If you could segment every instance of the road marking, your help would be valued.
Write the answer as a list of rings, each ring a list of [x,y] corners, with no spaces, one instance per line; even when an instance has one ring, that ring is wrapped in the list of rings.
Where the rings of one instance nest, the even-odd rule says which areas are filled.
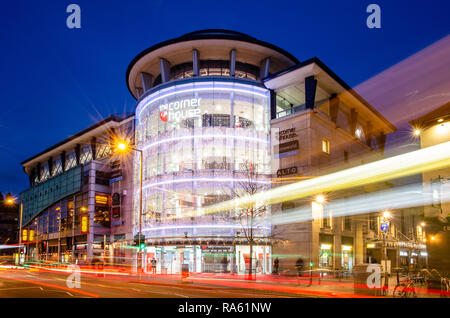
[[[73,297],[75,296],[70,293],[71,292],[66,292],[68,295]]]
[[[40,288],[38,287],[15,287],[11,288],[1,288],[0,291],[10,290],[21,289],[29,289]]]
[[[180,296],[185,298],[189,298],[191,297],[182,294],[174,293],[174,295]]]
[[[28,283],[45,286],[46,287],[52,287],[58,289],[67,290],[71,291],[84,295],[96,298],[100,297],[99,296],[98,294],[95,294],[88,292],[80,290],[73,289],[66,287],[58,285],[45,283],[41,282],[37,282],[32,280],[21,279],[9,277],[6,277],[6,279],[8,279]]]

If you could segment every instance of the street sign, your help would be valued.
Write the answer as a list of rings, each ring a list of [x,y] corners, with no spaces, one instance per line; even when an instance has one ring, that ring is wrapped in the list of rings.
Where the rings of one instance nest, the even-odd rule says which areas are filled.
[[[380,228],[382,232],[387,232],[389,228],[389,223],[387,222],[383,222],[385,223],[381,223]]]

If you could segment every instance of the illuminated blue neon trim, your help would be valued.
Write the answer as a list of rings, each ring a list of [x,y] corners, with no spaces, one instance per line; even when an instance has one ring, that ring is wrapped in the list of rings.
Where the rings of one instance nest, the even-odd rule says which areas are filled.
[[[259,138],[242,136],[228,135],[222,135],[208,134],[206,135],[198,135],[182,136],[165,139],[154,142],[150,144],[148,144],[142,147],[141,146],[142,150],[146,150],[150,148],[163,143],[167,143],[173,141],[191,139],[198,138],[196,139],[216,138],[220,138],[244,140],[259,142],[268,144],[270,142],[267,140]]]
[[[248,179],[223,178],[188,178],[186,179],[170,180],[154,183],[147,184],[143,186],[143,189],[145,189],[161,185],[175,183],[192,182],[196,181],[203,182],[248,182]],[[261,181],[257,180],[255,181],[251,181],[253,182],[263,184],[268,184],[272,183],[269,181]]]

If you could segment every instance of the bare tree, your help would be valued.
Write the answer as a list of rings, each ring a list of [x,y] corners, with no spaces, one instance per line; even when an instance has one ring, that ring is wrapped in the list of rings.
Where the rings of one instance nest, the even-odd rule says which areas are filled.
[[[268,208],[265,202],[252,202],[251,204],[235,208],[233,212],[235,217],[239,220],[242,230],[242,232],[250,247],[249,264],[249,276],[251,277],[253,273],[253,249],[255,242],[255,230],[264,219],[267,216]],[[243,181],[239,181],[238,186],[231,189],[232,196],[236,199],[254,195],[267,190],[268,188],[267,184],[262,181],[267,181],[267,177],[258,173],[257,167],[251,161],[246,161],[241,164],[241,172]]]

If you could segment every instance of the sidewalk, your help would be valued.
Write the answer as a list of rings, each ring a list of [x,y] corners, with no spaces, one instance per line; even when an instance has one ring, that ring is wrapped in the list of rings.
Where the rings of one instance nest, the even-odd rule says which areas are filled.
[[[226,274],[192,273],[186,278],[182,280],[181,275],[170,275],[148,274],[142,275],[140,280],[136,280],[137,276],[131,281],[135,282],[165,285],[183,284],[184,288],[191,283],[192,288],[208,288],[208,285],[217,287],[219,286],[249,289],[256,289],[280,292],[317,297],[348,298],[392,298],[394,289],[396,285],[396,278],[392,276],[389,280],[389,288],[386,296],[368,295],[360,293],[355,293],[355,284],[352,277],[346,278],[320,278],[316,275],[311,279],[308,277],[298,277],[275,275],[258,275],[250,280],[246,275]],[[416,294],[418,298],[440,298],[440,291],[431,291],[424,288],[416,288]],[[371,292],[367,286],[356,286],[357,288],[367,289],[369,294]]]

